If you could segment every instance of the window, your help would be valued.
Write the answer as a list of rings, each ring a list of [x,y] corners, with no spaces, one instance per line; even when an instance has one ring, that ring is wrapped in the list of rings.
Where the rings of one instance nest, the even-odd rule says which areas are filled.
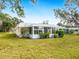
[[[38,34],[38,27],[34,26],[34,34]]]
[[[43,30],[39,30],[39,33],[43,32],[41,31]]]
[[[34,29],[38,29],[39,28],[35,26]]]
[[[32,27],[29,27],[29,34],[32,34]]]
[[[52,28],[52,33],[55,33],[55,28]]]
[[[48,32],[48,28],[46,27],[44,27],[44,32]]]
[[[38,34],[38,30],[34,30],[34,34]]]
[[[32,34],[32,28],[30,27],[25,27],[21,28],[21,34]]]
[[[75,31],[78,32],[77,28]]]
[[[21,34],[29,34],[29,29],[25,27],[21,28]]]

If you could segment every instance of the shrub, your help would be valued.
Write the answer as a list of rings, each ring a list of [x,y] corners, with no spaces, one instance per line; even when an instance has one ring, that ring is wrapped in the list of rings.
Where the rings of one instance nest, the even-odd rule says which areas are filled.
[[[55,34],[58,34],[58,30],[56,30]]]
[[[4,31],[0,29],[0,32],[2,32]]]
[[[42,38],[49,38],[49,34],[51,34],[49,32],[45,33],[41,33],[43,32],[39,33],[41,39]]]
[[[64,30],[63,29],[59,29],[58,33],[58,37],[63,37],[64,35]]]
[[[58,36],[58,34],[54,34],[54,38],[57,38]]]
[[[58,36],[58,31],[57,29],[54,33],[54,38],[57,38]]]
[[[45,34],[45,38],[49,38],[49,34],[50,34],[48,31],[47,33],[43,33]]]
[[[39,34],[41,39],[42,37],[43,39],[43,35],[44,35],[41,31]]]

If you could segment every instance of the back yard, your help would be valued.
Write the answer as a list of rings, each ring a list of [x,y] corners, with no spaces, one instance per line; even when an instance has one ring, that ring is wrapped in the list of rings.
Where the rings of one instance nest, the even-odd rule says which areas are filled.
[[[62,38],[47,39],[34,40],[28,39],[23,38],[23,39],[15,37],[15,35],[7,33],[0,33],[0,59],[79,59],[79,35],[66,35]]]

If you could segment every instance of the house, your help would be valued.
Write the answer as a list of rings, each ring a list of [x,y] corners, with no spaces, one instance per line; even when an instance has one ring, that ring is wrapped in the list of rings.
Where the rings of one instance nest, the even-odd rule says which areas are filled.
[[[69,30],[73,31],[73,34],[79,34],[79,28],[77,27],[71,27],[69,28],[65,27],[65,30],[68,31]]]
[[[51,39],[54,35],[54,32],[56,28],[55,27],[54,25],[48,24],[38,23],[40,24],[33,23],[35,24],[25,23],[21,23],[17,25],[15,29],[16,29],[15,32],[18,37],[28,37],[33,39],[37,39],[41,37],[40,36],[39,33],[42,32],[43,33],[50,32],[49,38],[50,37]]]
[[[60,29],[60,28],[64,29],[65,34],[67,32],[73,32],[73,34],[79,34],[79,27],[75,26],[71,27],[73,26],[69,27],[58,26],[57,28]]]

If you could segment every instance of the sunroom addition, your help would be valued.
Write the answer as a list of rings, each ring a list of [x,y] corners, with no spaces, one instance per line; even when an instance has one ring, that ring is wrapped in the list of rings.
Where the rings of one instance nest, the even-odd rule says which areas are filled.
[[[40,32],[44,33],[49,32],[50,33],[49,37],[52,38],[55,30],[55,27],[53,25],[47,24],[29,24],[25,23],[21,23],[17,25],[16,30],[15,32],[18,37],[26,37],[34,39],[36,39],[40,38],[39,32],[40,34]]]

